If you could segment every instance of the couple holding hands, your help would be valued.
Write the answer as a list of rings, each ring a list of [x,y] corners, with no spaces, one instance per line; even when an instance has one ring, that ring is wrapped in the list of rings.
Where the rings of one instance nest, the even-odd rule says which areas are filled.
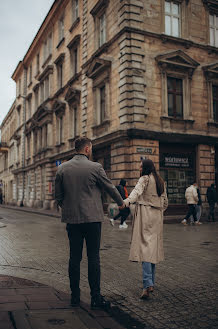
[[[101,295],[100,288],[100,258],[99,254],[101,237],[101,224],[104,218],[101,196],[101,191],[105,190],[118,205],[121,210],[135,203],[135,207],[132,226],[133,228],[129,259],[131,261],[142,263],[143,278],[143,289],[141,299],[147,299],[154,288],[155,276],[155,264],[164,259],[163,244],[163,212],[167,207],[168,204],[164,182],[158,174],[152,161],[148,159],[142,160],[140,168],[140,178],[135,187],[128,197],[124,201],[116,188],[108,178],[101,164],[90,160],[92,152],[92,145],[91,140],[86,137],[81,137],[75,140],[76,155],[70,160],[59,166],[56,174],[55,185],[55,197],[58,204],[62,210],[62,222],[66,223],[66,228],[69,240],[70,251],[69,266],[69,274],[71,293],[71,306],[79,306],[80,302],[80,290],[79,286],[80,278],[80,263],[82,259],[83,243],[85,238],[88,261],[88,278],[90,289],[92,309],[104,309],[110,307],[110,303]]]

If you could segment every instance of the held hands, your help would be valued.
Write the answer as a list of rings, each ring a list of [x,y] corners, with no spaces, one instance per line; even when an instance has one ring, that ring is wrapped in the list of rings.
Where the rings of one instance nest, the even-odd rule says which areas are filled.
[[[122,206],[119,206],[120,211],[121,210],[125,208],[126,206],[124,202]]]

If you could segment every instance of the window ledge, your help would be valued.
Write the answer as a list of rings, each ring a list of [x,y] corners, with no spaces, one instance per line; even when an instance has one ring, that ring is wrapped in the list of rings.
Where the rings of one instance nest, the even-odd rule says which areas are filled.
[[[183,122],[192,124],[196,121],[192,119],[174,118],[176,117],[166,116],[161,116],[161,118],[160,116],[161,120],[165,120],[177,122]]]
[[[45,67],[48,63],[52,57],[52,54],[50,54],[44,62],[42,66],[42,68],[46,68]]]
[[[57,146],[57,148],[62,146],[66,143],[62,142],[55,145],[56,148]]]
[[[108,131],[108,129],[110,125],[110,121],[111,120],[107,119],[100,124],[92,126],[93,134],[95,135],[99,135],[104,133],[104,132]]]
[[[75,135],[77,136],[71,137],[67,140],[70,142],[74,142],[79,136],[80,135]]]
[[[214,122],[210,121],[212,122],[207,122],[208,127],[214,127],[218,128],[218,121],[212,121]]]
[[[59,42],[57,46],[56,47],[57,49],[64,43],[65,39],[65,37],[63,37]]]
[[[59,96],[59,95],[63,93],[64,89],[64,87],[62,87],[58,89],[54,96],[54,98]]]
[[[71,79],[67,82],[67,86],[68,84],[69,86],[75,82],[77,80],[78,80],[81,75],[81,71],[73,75]]]
[[[32,84],[32,80],[28,85],[27,87],[30,88]]]
[[[75,21],[73,23],[69,30],[69,32],[72,32],[75,27],[77,26],[80,21],[80,17],[77,17]]]

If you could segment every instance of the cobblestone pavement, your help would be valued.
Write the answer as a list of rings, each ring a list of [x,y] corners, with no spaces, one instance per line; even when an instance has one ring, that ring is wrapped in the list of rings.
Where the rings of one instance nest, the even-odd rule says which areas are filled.
[[[128,262],[128,257],[131,234],[131,227],[124,231],[118,230],[118,223],[113,227],[105,220],[103,227],[103,233],[101,251],[102,277],[102,293],[112,300],[113,306],[112,310],[114,317],[128,328],[206,328],[218,328],[216,289],[218,273],[217,250],[218,244],[217,239],[218,223],[206,223],[200,226],[189,226],[185,227],[180,224],[164,224],[164,243],[166,260],[157,266],[155,291],[149,301],[141,301],[139,297],[142,286],[141,264]],[[59,219],[40,215],[0,208],[0,224],[6,224],[6,227],[0,228],[0,274],[15,276],[37,281],[54,287],[59,290],[69,292],[67,272],[68,254],[68,242],[64,224],[60,223]],[[87,279],[87,263],[84,249],[84,258],[81,265],[81,277],[82,299],[86,301],[89,300],[89,291]]]

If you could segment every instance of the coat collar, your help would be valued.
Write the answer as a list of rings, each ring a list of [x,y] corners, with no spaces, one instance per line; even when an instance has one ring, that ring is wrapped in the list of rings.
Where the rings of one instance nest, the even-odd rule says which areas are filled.
[[[84,155],[86,154],[80,154],[78,153],[73,157],[77,159],[84,158],[85,160],[85,158],[89,160],[88,156]]]

